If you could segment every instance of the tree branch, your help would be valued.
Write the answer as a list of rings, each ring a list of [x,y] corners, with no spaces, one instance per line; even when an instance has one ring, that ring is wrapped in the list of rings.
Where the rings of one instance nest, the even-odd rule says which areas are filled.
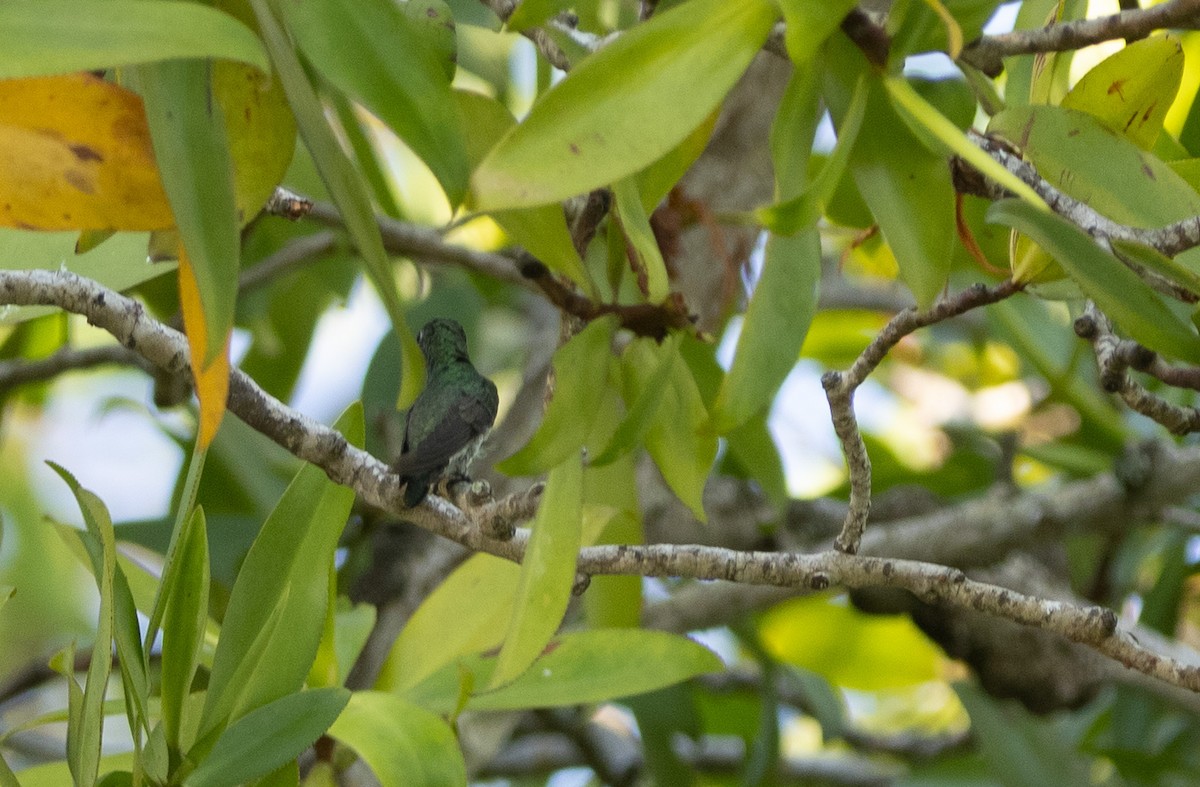
[[[932,564],[827,551],[809,555],[737,551],[713,547],[658,545],[641,546],[617,545],[584,548],[578,556],[577,569],[587,575],[610,574],[726,580],[791,588],[823,589],[835,585],[853,589],[880,586],[902,588],[925,600],[976,610],[1057,633],[1089,646],[1130,668],[1170,683],[1200,692],[1200,670],[1142,647],[1128,632],[1118,629],[1116,616],[1111,610],[1043,600],[969,579],[960,570]],[[434,495],[412,510],[403,506],[399,479],[383,462],[348,444],[341,434],[278,402],[241,371],[231,373],[229,411],[300,458],[321,467],[332,480],[355,490],[365,501],[468,547],[519,562],[523,555],[529,531],[518,528],[510,540],[498,540],[478,526],[467,512]],[[186,337],[149,317],[141,305],[90,280],[66,271],[0,271],[0,304],[56,306],[86,316],[89,322],[113,334],[123,345],[170,372],[189,370]],[[927,312],[907,312],[896,318],[917,327],[952,315],[958,307],[944,303]],[[1010,282],[995,288],[975,288],[952,300],[952,304],[982,303],[1014,289]],[[869,371],[870,350],[846,373],[850,381]]]
[[[1089,302],[1084,314],[1075,321],[1074,327],[1076,334],[1092,343],[1099,368],[1101,386],[1110,393],[1117,393],[1130,408],[1162,425],[1174,433],[1180,435],[1200,431],[1200,409],[1172,404],[1153,394],[1131,378],[1127,371],[1130,366],[1152,368],[1156,355],[1135,342],[1123,341],[1116,336],[1106,316]]]
[[[834,544],[836,549],[852,554],[857,552],[870,511],[871,499],[871,464],[853,410],[853,397],[856,390],[903,337],[917,330],[981,306],[999,301],[1018,291],[1020,287],[1009,279],[994,287],[978,285],[946,299],[927,310],[907,309],[894,316],[846,372],[828,372],[822,378],[835,430],[846,458],[850,484],[850,501],[843,527]]]
[[[1025,30],[990,36],[983,36],[968,44],[960,55],[960,59],[972,65],[991,77],[997,77],[1003,70],[1002,58],[1016,55],[1074,50],[1097,43],[1120,38],[1133,39],[1144,37],[1155,30],[1163,28],[1177,28],[1196,29],[1200,24],[1200,3],[1196,0],[1171,0],[1149,8],[1123,11],[1113,15],[1058,24],[1035,30]]]

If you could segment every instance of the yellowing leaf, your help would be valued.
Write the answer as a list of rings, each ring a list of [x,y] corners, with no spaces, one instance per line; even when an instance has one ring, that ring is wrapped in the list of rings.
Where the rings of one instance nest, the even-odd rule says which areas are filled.
[[[1104,60],[1085,74],[1061,102],[1063,107],[1084,111],[1096,117],[1108,128],[1122,134],[1144,150],[1151,150],[1162,129],[1164,120],[1181,83],[1184,66],[1184,54],[1179,39],[1169,34],[1134,42]]]
[[[152,230],[170,227],[175,223],[159,177],[140,98],[132,92],[86,73],[0,81],[0,225],[33,229]]]
[[[180,304],[192,359],[194,381],[200,404],[200,426],[198,436],[199,447],[203,449],[210,445],[223,417],[227,400],[230,368],[228,352],[228,335],[224,350],[216,354],[207,365],[202,364],[208,351],[206,319],[201,303],[194,272],[185,252],[180,246],[179,283]]]

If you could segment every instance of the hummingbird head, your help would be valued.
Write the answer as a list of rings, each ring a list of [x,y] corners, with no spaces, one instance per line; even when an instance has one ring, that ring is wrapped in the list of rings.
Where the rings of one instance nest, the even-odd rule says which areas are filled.
[[[433,366],[450,363],[456,360],[469,361],[465,331],[456,320],[445,318],[438,318],[430,321],[422,328],[417,337],[418,344],[428,365]]]

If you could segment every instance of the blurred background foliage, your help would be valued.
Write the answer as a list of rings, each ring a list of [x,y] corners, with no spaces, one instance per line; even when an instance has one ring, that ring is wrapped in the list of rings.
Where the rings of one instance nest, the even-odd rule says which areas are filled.
[[[714,623],[695,634],[724,657],[729,671],[586,712],[618,735],[640,734],[646,780],[663,784],[804,783],[1069,785],[1073,784],[1200,784],[1200,703],[1100,680],[1065,701],[1023,704],[986,689],[957,652],[946,652],[944,635],[918,614],[866,603],[841,591],[782,600],[758,612],[701,616]],[[1118,408],[1099,388],[1090,351],[1071,331],[1071,310],[1061,302],[1020,296],[904,339],[859,393],[858,408],[873,466],[879,524],[1003,490],[1046,488],[1110,471],[1134,439],[1168,440],[1162,429]],[[191,407],[155,408],[156,381],[137,368],[104,368],[4,391],[0,432],[0,585],[18,589],[0,609],[0,727],[62,704],[59,685],[28,693],[46,680],[45,659],[72,639],[88,640],[97,604],[92,582],[44,517],[79,522],[68,494],[42,463],[49,458],[66,466],[113,510],[120,540],[160,552],[166,548],[195,415]],[[846,368],[908,297],[895,283],[899,267],[852,178],[844,177],[826,208],[821,228],[824,294],[794,368],[759,431],[722,439],[707,502],[712,525],[672,525],[682,516],[654,477],[642,497],[645,532],[672,540],[755,546],[819,543],[833,533],[804,504],[844,502],[848,487],[818,381],[824,370]],[[355,399],[365,404],[367,449],[384,460],[396,456],[402,420],[394,407],[402,373],[395,337],[344,230],[262,215],[242,232],[242,268],[249,269],[306,236],[322,241],[326,251],[238,296],[234,358],[266,391],[327,423]],[[514,452],[534,430],[542,373],[559,334],[557,312],[528,291],[458,267],[394,258],[392,272],[413,334],[433,316],[452,316],[466,327],[475,366],[497,382],[501,399],[500,427],[487,466]],[[1071,532],[1061,542],[1017,544],[1072,591],[1191,647],[1200,647],[1196,562],[1200,559],[1200,515],[1191,499],[1164,517],[1102,532]],[[207,514],[212,564],[212,613],[219,619],[246,551],[300,462],[234,418],[226,418],[210,451],[197,499]],[[452,207],[431,169],[382,122],[316,76],[329,114],[382,215],[435,228],[452,220]],[[472,0],[422,3],[454,19],[455,85],[493,97],[519,119],[559,74],[517,33],[501,32],[493,11]],[[121,234],[71,262],[71,268],[136,294],[163,321],[179,312],[172,264],[142,262],[143,235]],[[339,548],[339,589],[361,598],[379,594],[381,557],[409,549],[424,537],[376,512],[357,506]],[[723,304],[704,304],[711,346],[688,339],[680,350],[706,401],[711,403],[741,326],[743,297],[763,265],[756,252]],[[0,362],[46,358],[64,346],[97,347],[106,337],[77,317],[48,314],[0,326]],[[895,57],[946,45],[931,8],[949,8],[969,41],[1001,4],[977,1],[911,4],[909,24],[894,33]],[[621,604],[653,604],[695,588],[695,582],[603,580],[584,598],[589,618],[628,621]],[[1185,33],[1184,87],[1166,119],[1166,132],[1192,156],[1200,156],[1193,98],[1200,80],[1200,33]],[[944,57],[930,66],[939,76],[915,81],[919,92],[962,128],[980,116],[974,95]],[[76,236],[0,230],[0,267],[57,266]],[[637,23],[640,5],[630,0],[583,0],[569,4],[585,33],[601,37]],[[483,250],[505,249],[512,241],[494,219],[479,215],[445,233],[446,241]],[[983,222],[985,201],[966,196],[963,212],[987,258],[998,263],[1008,256],[1008,232]],[[282,184],[317,201],[330,199],[307,148],[300,143]],[[585,783],[579,768],[506,773],[481,755],[475,774],[519,783]],[[16,766],[60,755],[54,738],[28,734],[7,740],[4,756]],[[950,289],[997,276],[983,272],[958,243],[951,259]],[[584,260],[596,282],[608,280],[612,227],[606,224]],[[1089,51],[1054,63],[1068,85],[1100,57]],[[733,533],[721,531],[723,512],[767,511]],[[1066,18],[1112,12],[1107,4],[1065,3]],[[829,128],[811,163],[816,174],[833,146]],[[485,469],[497,491],[515,491],[521,484]],[[569,56],[581,56],[561,31],[555,39]],[[1050,670],[1033,657],[1011,670]],[[1181,404],[1193,405],[1193,395],[1161,390]],[[679,733],[698,743],[681,755]],[[1007,84],[1028,65],[1014,59]],[[504,740],[529,732],[514,722]],[[1044,17],[1045,2],[1020,13]]]

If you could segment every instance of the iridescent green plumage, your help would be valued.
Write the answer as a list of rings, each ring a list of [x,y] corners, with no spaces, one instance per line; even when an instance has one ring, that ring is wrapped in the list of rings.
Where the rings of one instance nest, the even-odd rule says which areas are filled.
[[[469,359],[465,331],[455,320],[435,319],[426,324],[418,336],[418,343],[425,358],[427,369],[426,386],[408,412],[401,455],[393,465],[406,485],[404,501],[411,508],[423,500],[431,486],[444,476],[465,478],[468,470],[495,419],[498,406],[497,390],[494,384],[475,370]]]

